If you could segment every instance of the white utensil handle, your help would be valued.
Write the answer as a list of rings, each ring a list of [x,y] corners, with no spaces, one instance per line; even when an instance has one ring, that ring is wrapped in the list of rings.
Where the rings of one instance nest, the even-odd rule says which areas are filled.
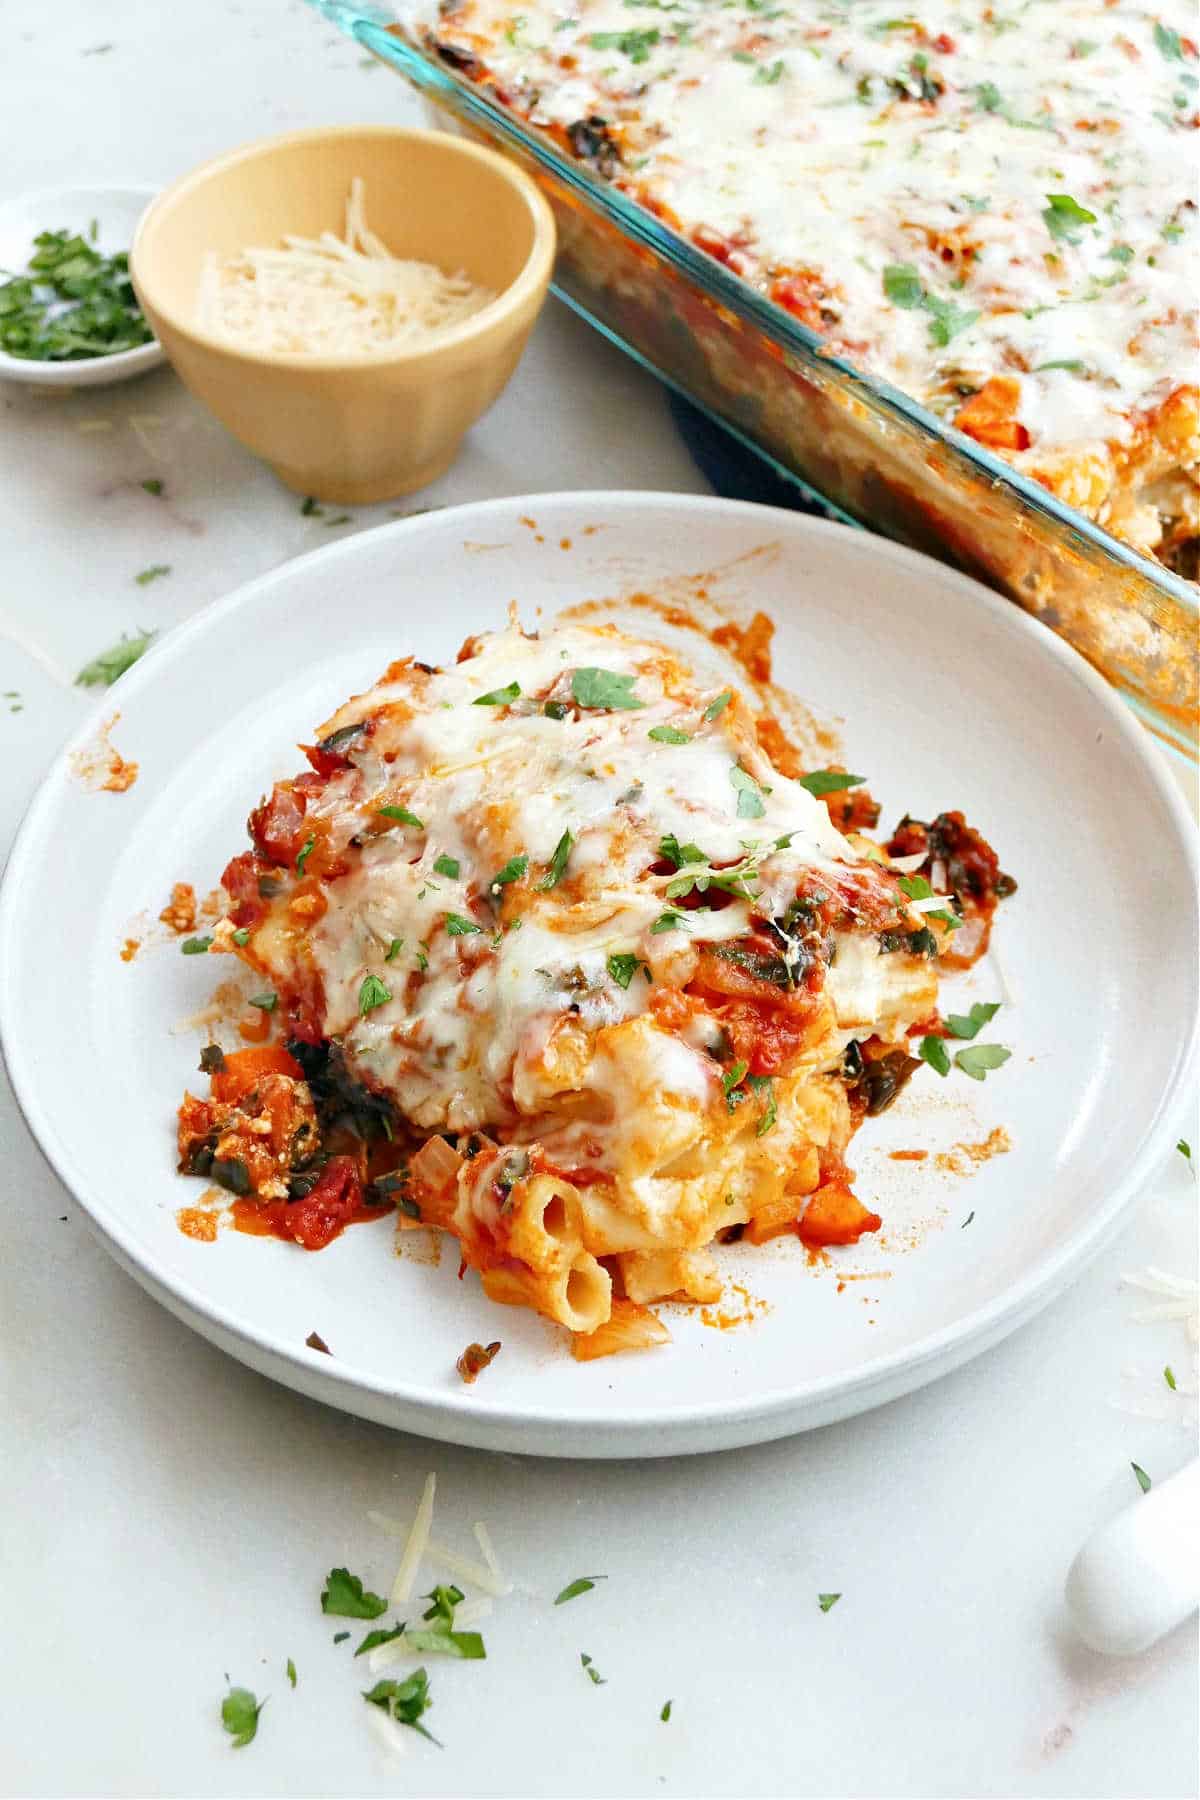
[[[1125,1656],[1140,1653],[1189,1615],[1200,1603],[1200,1461],[1193,1461],[1095,1532],[1073,1562],[1066,1581],[1066,1602],[1078,1633],[1090,1647],[1108,1655]]]

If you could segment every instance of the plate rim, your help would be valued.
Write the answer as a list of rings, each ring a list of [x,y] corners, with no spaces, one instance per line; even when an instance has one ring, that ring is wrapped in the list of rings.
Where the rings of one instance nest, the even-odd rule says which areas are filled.
[[[21,1114],[41,1153],[117,1260],[138,1270],[139,1286],[170,1292],[177,1306],[254,1351],[264,1351],[294,1371],[303,1392],[318,1386],[352,1412],[355,1389],[405,1412],[404,1429],[420,1431],[426,1419],[432,1436],[451,1441],[516,1445],[514,1434],[530,1428],[547,1438],[595,1432],[594,1454],[604,1454],[600,1439],[622,1436],[631,1454],[671,1454],[673,1444],[645,1442],[709,1428],[712,1450],[804,1428],[804,1413],[837,1406],[836,1417],[857,1410],[852,1401],[878,1387],[892,1388],[886,1399],[923,1384],[906,1376],[924,1374],[937,1359],[948,1359],[946,1372],[996,1343],[1036,1313],[1099,1250],[1169,1147],[1178,1100],[1195,1071],[1200,1050],[1200,1018],[1195,1014],[1126,1176],[1067,1241],[994,1297],[912,1344],[874,1356],[851,1372],[825,1374],[734,1401],[691,1400],[633,1416],[613,1408],[482,1404],[470,1391],[431,1394],[304,1350],[247,1321],[188,1281],[169,1276],[147,1259],[105,1203],[89,1199],[86,1172],[75,1168],[35,1090],[36,1078],[22,1063],[11,978],[17,947],[15,923],[34,835],[68,780],[71,755],[90,741],[97,721],[112,702],[102,695],[55,755],[25,808],[0,883],[0,1048]],[[170,660],[185,660],[192,643],[248,601],[289,582],[297,571],[355,561],[366,545],[377,555],[384,544],[461,522],[468,535],[475,522],[534,515],[552,508],[721,513],[774,534],[843,542],[850,527],[745,501],[653,490],[588,489],[518,494],[453,506],[378,526],[290,559],[241,584],[178,624],[121,679],[121,698],[133,700]],[[1185,802],[1155,742],[1089,663],[1017,604],[908,546],[854,531],[851,541],[884,563],[935,576],[950,591],[1028,637],[1082,687],[1156,792],[1174,826],[1173,843],[1200,890],[1200,847]],[[570,1453],[541,1443],[524,1446],[531,1454]],[[464,1436],[444,1428],[461,1420]]]

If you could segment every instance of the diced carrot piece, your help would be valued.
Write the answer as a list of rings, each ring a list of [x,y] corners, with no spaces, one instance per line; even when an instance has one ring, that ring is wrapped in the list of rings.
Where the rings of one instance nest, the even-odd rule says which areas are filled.
[[[1022,450],[1028,447],[1030,440],[1028,431],[1014,416],[1020,401],[1020,385],[1014,376],[997,376],[989,379],[976,394],[967,399],[953,420],[958,429],[988,447],[1001,449]]]
[[[235,1102],[266,1074],[284,1074],[299,1080],[304,1075],[299,1065],[281,1044],[274,1043],[232,1052],[225,1056],[223,1068],[211,1076],[211,1092],[214,1099],[230,1103]]]
[[[868,1210],[846,1186],[835,1181],[824,1185],[815,1192],[800,1222],[799,1233],[802,1241],[811,1246],[843,1245],[856,1243],[862,1235],[879,1230],[881,1217]]]

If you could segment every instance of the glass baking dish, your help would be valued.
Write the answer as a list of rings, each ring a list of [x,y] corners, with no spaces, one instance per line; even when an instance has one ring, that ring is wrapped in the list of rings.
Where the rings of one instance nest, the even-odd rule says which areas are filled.
[[[1074,646],[1120,690],[1151,730],[1193,760],[1197,757],[1199,593],[1189,583],[1116,539],[902,393],[825,350],[815,334],[625,195],[564,155],[556,144],[416,43],[391,13],[341,0],[309,0],[319,12],[409,79],[448,120],[514,158],[537,180],[556,214],[559,239],[554,291],[601,332],[721,423],[785,475],[811,490],[849,522],[870,527],[952,563],[1010,596]]]

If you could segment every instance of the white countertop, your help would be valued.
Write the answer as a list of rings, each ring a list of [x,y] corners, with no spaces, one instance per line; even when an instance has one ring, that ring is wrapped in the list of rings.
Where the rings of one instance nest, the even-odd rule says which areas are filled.
[[[1195,1358],[1181,1324],[1136,1325],[1123,1270],[1195,1271],[1197,1191],[1193,1170],[1175,1153],[1099,1262],[1038,1321],[958,1374],[868,1417],[758,1449],[663,1464],[537,1463],[424,1444],[314,1405],[229,1361],[157,1307],[100,1250],[0,1086],[6,1233],[0,1269],[0,1433],[6,1626],[0,1651],[0,1791],[8,1795],[858,1795],[1185,1796],[1197,1792],[1197,1637],[1188,1625],[1140,1660],[1111,1664],[1071,1642],[1060,1601],[1065,1567],[1087,1532],[1136,1497],[1131,1459],[1161,1481],[1195,1452]],[[134,626],[168,628],[210,599],[330,537],[162,371],[128,387],[62,397],[0,387],[0,687],[21,697],[0,702],[0,855],[55,748],[97,700],[68,684],[80,665]],[[238,140],[303,124],[415,119],[409,91],[297,2],[177,8],[13,0],[6,17],[5,145],[0,196],[79,178],[163,182]],[[553,301],[511,386],[446,479],[397,511],[520,491],[607,486],[703,491],[653,383]],[[427,1469],[440,1475],[439,1536],[472,1551],[471,1522],[484,1518],[520,1590],[487,1621],[488,1662],[431,1668],[439,1751],[413,1737],[406,1759],[391,1761],[370,1732],[363,1670],[318,1607],[323,1575],[343,1563],[386,1592],[397,1552],[367,1521],[368,1508],[409,1516]],[[270,1697],[254,1745],[235,1752],[218,1724],[226,1677]],[[549,1601],[575,1575],[598,1572],[608,1581],[559,1610]],[[393,514],[373,507],[339,530],[365,530]],[[155,562],[172,572],[142,589],[133,575]],[[578,1664],[584,1650],[607,1680],[593,1688]],[[822,1615],[818,1592],[844,1596]]]

